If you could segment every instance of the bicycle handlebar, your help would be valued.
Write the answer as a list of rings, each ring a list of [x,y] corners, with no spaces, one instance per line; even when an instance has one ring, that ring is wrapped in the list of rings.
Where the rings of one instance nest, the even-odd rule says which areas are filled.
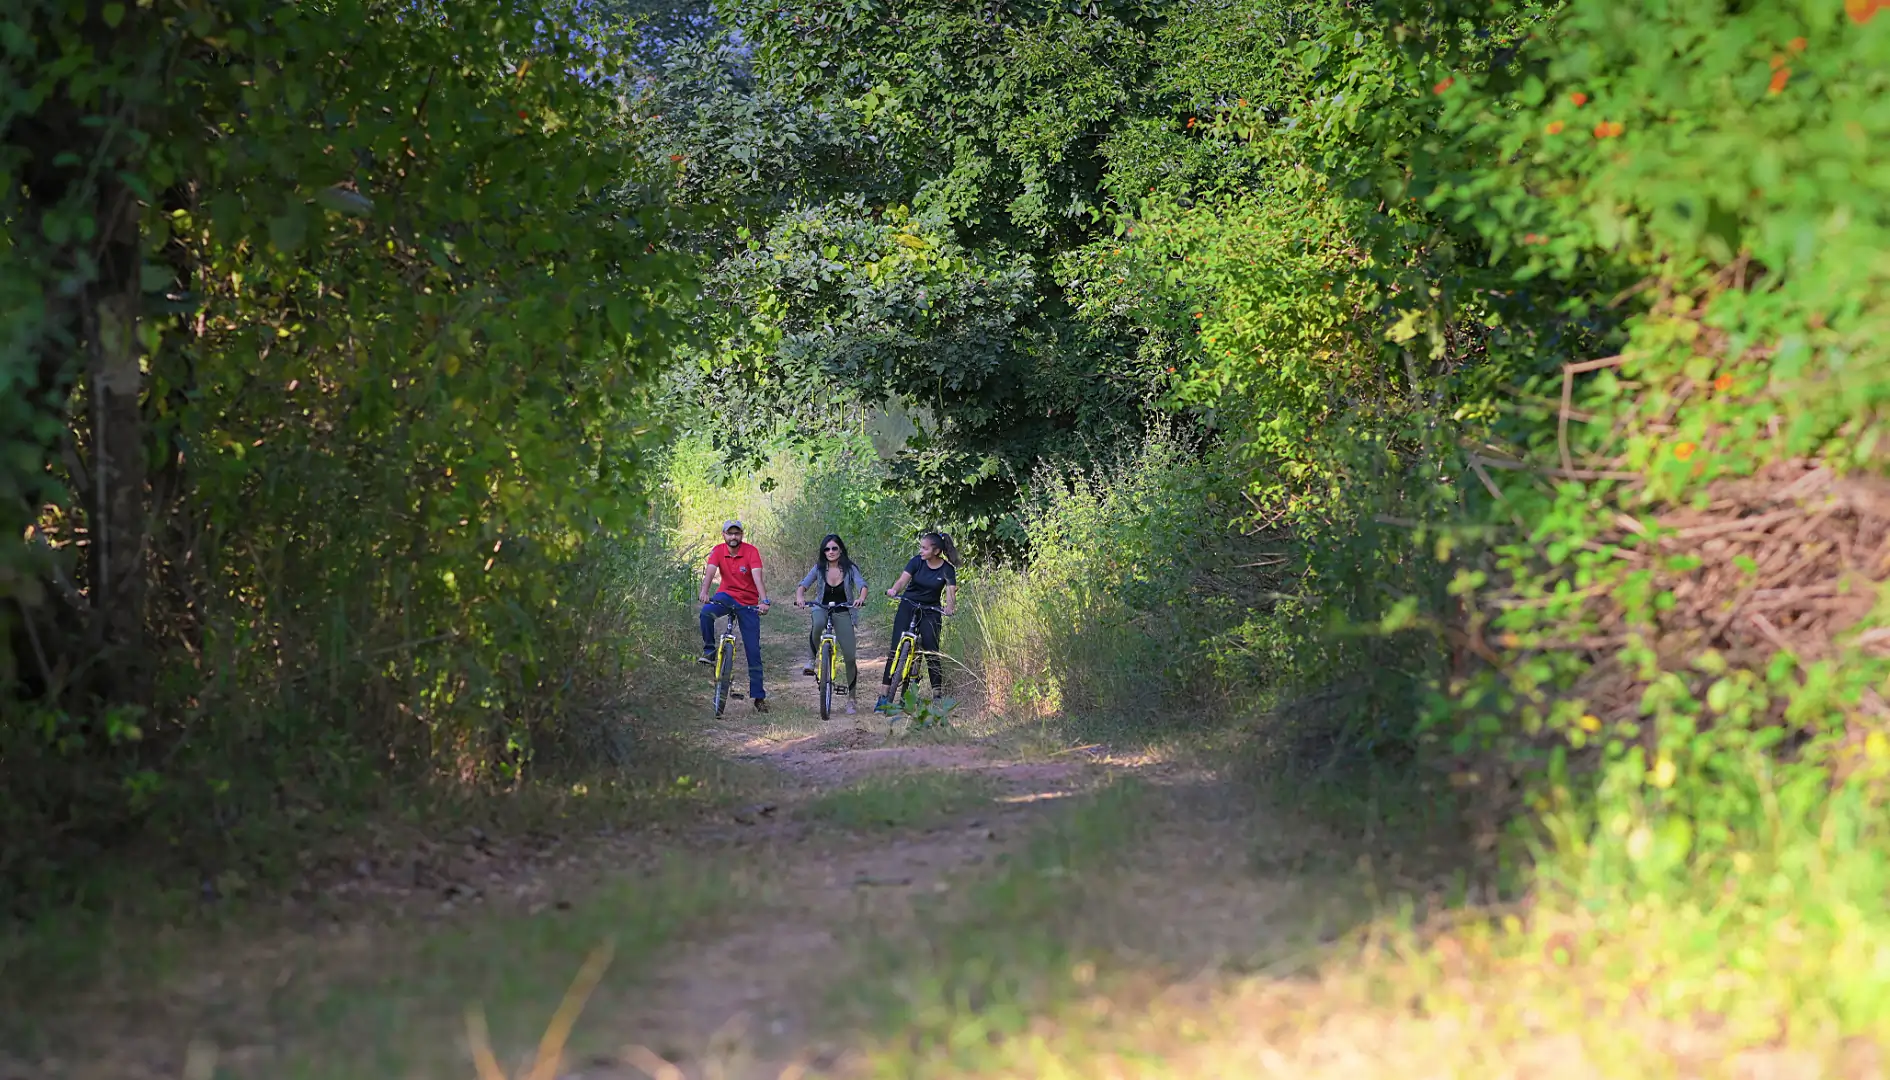
[[[937,606],[921,604],[911,600],[902,594],[898,599],[903,603],[909,603],[916,608],[922,611],[933,611],[945,616],[949,617],[949,613],[945,612],[943,608]]]

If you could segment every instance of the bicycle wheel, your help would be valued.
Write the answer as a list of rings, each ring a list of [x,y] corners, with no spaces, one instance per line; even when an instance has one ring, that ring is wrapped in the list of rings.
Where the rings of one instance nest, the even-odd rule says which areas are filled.
[[[902,706],[906,692],[913,678],[913,667],[916,657],[916,638],[908,634],[902,636],[896,648],[893,667],[892,702],[895,706]]]
[[[816,671],[818,682],[819,710],[821,721],[830,719],[834,692],[834,643],[832,638],[824,636],[820,643],[816,664]]]
[[[733,674],[734,656],[733,642],[727,638],[723,638],[718,649],[716,664],[716,679],[713,698],[715,716],[719,718],[723,713],[729,698]]]

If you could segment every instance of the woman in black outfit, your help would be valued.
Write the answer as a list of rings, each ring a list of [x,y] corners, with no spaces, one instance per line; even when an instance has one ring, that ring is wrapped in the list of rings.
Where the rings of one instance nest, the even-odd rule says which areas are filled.
[[[955,612],[957,552],[949,535],[935,531],[923,534],[919,540],[919,554],[909,561],[900,577],[887,591],[887,596],[897,598],[903,593],[909,602],[897,606],[877,709],[887,706],[890,699],[893,655],[900,637],[915,618],[920,648],[929,654],[926,659],[933,698],[937,699],[942,693],[942,666],[938,656],[941,622],[938,611],[920,611],[916,605],[941,608],[947,615]]]

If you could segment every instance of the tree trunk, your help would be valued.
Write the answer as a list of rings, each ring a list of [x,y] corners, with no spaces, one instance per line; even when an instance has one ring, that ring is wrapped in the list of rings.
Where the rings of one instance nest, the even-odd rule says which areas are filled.
[[[141,401],[144,382],[143,347],[139,332],[141,298],[138,204],[130,191],[113,179],[101,185],[98,202],[98,274],[85,297],[92,478],[89,530],[92,638],[110,674],[107,680],[116,699],[142,703],[147,696],[148,666],[143,647],[146,542],[146,451]]]

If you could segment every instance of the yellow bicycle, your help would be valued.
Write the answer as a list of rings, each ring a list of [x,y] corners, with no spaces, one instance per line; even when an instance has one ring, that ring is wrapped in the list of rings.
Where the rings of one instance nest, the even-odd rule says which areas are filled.
[[[918,629],[919,617],[928,612],[935,612],[942,618],[947,615],[942,608],[917,603],[902,597],[900,602],[911,604],[918,611],[899,636],[895,645],[891,670],[891,694],[884,711],[893,712],[904,703],[907,691],[919,676],[918,665],[922,656],[936,656],[920,648]]]
[[[850,610],[854,605],[849,603],[835,604],[816,602],[808,605],[823,608],[827,614],[823,631],[817,648],[814,666],[818,692],[820,717],[824,722],[830,718],[837,679],[837,665],[840,659],[834,627],[835,612]]]
[[[735,613],[731,611],[720,617],[726,621],[715,654],[712,699],[715,718],[721,717],[730,698],[739,695],[732,692],[732,683],[734,674],[737,625]],[[760,613],[760,609],[754,606],[738,604],[736,606]]]

